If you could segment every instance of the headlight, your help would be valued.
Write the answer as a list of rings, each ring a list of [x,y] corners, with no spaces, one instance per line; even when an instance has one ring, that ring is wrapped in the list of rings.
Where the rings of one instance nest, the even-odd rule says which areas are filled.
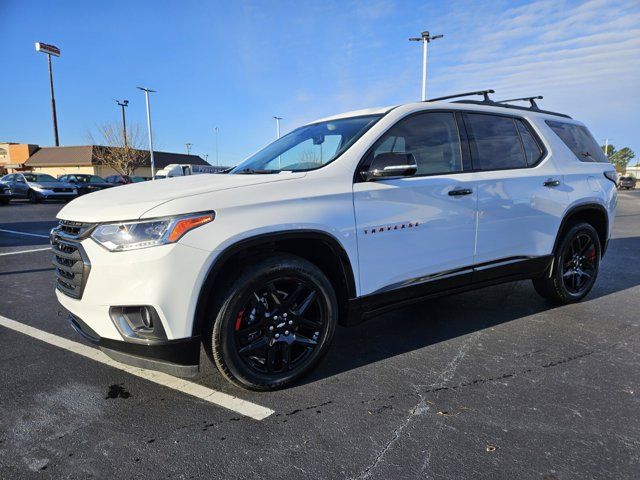
[[[215,216],[213,212],[207,212],[141,221],[104,224],[98,226],[91,235],[94,240],[110,251],[123,251],[173,243],[177,241],[190,230],[213,221]]]
[[[31,185],[31,188],[35,190],[40,192],[50,190],[42,186],[38,185]]]

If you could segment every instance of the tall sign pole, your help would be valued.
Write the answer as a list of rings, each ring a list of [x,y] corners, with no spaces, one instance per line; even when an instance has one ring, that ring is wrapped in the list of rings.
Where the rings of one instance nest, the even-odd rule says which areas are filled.
[[[151,172],[152,176],[152,180],[155,180],[155,166],[153,148],[153,144],[151,124],[150,110],[149,93],[154,93],[157,91],[144,87],[136,87],[140,90],[145,91],[146,106],[146,110],[148,130],[148,136],[150,156]]]
[[[52,56],[60,57],[60,49],[55,46],[39,42],[35,42],[35,47],[36,51],[47,54],[48,58],[48,65],[50,85],[50,90],[53,125],[55,146],[59,146],[59,140],[57,118],[56,107],[55,102],[53,81],[52,62]]]
[[[127,141],[126,124],[125,106],[127,108],[129,101],[124,99],[121,103],[119,100],[116,100],[117,104],[121,107],[122,113],[123,138],[124,146],[126,149],[128,145]]]

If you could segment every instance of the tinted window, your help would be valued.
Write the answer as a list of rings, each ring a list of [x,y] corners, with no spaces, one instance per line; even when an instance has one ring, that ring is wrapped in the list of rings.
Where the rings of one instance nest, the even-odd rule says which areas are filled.
[[[541,156],[543,152],[541,148],[536,141],[532,134],[521,120],[516,120],[517,127],[521,137],[527,162],[530,166],[535,164],[539,161]]]
[[[546,121],[547,124],[576,156],[580,161],[591,162],[599,162],[608,163],[608,160],[604,153],[591,134],[586,127],[562,122],[552,121]]]
[[[463,171],[460,139],[454,115],[450,113],[433,112],[414,116],[400,121],[387,132],[379,141],[368,161],[372,160],[378,154],[391,152],[400,153],[410,153],[414,155],[418,166],[416,175],[425,175],[458,172]]]
[[[58,180],[51,176],[52,175],[44,174],[23,174],[23,175],[28,182],[57,182]]]
[[[520,168],[527,166],[514,118],[480,114],[465,114],[465,122],[469,135],[470,144],[475,161],[481,170],[490,170]]]

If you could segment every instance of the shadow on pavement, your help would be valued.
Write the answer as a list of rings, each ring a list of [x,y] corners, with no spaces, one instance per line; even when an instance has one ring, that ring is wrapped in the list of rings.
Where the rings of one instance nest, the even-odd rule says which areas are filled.
[[[428,300],[367,321],[358,326],[337,329],[331,349],[316,371],[302,380],[301,384],[308,383],[454,338],[556,308],[535,293],[530,281],[521,281],[487,288],[471,292]],[[585,300],[591,300],[640,285],[640,269],[630,263],[626,252],[640,252],[640,237],[611,239],[596,286]]]

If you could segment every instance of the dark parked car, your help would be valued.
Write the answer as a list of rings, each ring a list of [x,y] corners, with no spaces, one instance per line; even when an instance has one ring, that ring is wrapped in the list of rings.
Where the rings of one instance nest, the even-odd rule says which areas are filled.
[[[122,175],[114,175],[106,177],[106,181],[113,185],[122,185],[141,182],[145,181],[145,179],[141,177],[136,176]]]
[[[635,189],[636,184],[636,180],[634,177],[630,176],[625,176],[627,177],[621,177],[619,180],[618,185],[619,189]]]
[[[57,178],[61,181],[74,185],[77,189],[79,195],[90,193],[107,188],[112,188],[114,184],[108,182],[100,176],[87,174],[69,174]]]
[[[8,205],[12,197],[12,193],[9,185],[3,182],[0,182],[0,205]]]
[[[9,185],[12,193],[12,198],[27,198],[33,203],[38,203],[45,200],[70,200],[76,198],[78,194],[75,186],[60,181],[48,174],[23,172],[4,176],[0,181]]]

